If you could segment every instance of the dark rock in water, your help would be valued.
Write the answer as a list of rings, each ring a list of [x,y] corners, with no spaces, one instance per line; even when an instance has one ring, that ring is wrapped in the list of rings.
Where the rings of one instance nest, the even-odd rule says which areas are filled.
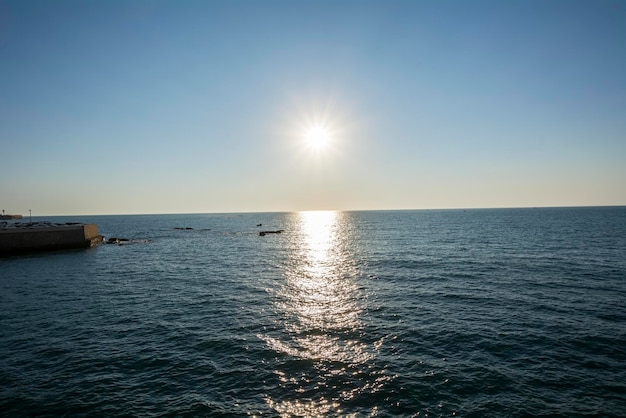
[[[130,240],[131,239],[123,238],[111,237],[105,242],[108,244],[118,244],[124,242],[129,242]]]
[[[255,226],[259,227],[262,226],[262,223],[260,223]]]
[[[267,234],[279,234],[285,231],[283,230],[266,230],[268,231],[263,231],[259,232],[260,237],[261,236],[265,236]]]
[[[113,244],[122,245],[127,244],[142,243],[146,243],[150,241],[146,239],[133,239],[112,237],[112,238],[107,239],[106,244]]]

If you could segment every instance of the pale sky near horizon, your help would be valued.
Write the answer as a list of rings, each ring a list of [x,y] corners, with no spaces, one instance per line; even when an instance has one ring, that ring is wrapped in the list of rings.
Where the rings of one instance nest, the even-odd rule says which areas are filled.
[[[444,1],[220,1],[100,0],[86,1],[0,0],[0,208],[12,213],[42,215],[288,211],[604,205],[626,205],[626,2],[614,0]],[[303,139],[309,124],[324,124],[332,137],[327,149],[309,149]]]

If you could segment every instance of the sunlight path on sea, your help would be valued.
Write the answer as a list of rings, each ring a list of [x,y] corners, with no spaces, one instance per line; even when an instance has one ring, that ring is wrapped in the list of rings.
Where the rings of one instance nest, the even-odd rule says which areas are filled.
[[[362,295],[357,282],[359,272],[351,251],[348,230],[341,222],[341,217],[346,215],[336,212],[301,212],[296,215],[295,232],[290,244],[289,261],[284,271],[284,283],[275,295],[275,308],[282,320],[283,332],[276,337],[265,336],[265,340],[270,348],[286,358],[276,370],[284,395],[278,398],[268,396],[266,403],[282,416],[316,416],[341,411],[341,404],[366,390],[372,390],[372,379],[363,378],[367,364],[375,358],[375,348],[369,346],[360,339],[363,327],[360,316],[364,308]]]

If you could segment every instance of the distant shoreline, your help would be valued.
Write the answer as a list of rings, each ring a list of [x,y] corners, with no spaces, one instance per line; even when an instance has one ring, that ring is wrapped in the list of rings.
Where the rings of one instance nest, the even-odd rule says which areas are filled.
[[[626,204],[618,205],[588,205],[566,206],[536,206],[504,207],[488,207],[446,208],[424,208],[402,209],[338,209],[316,210],[305,210],[263,211],[244,211],[222,212],[175,212],[153,213],[113,213],[109,214],[105,213],[95,214],[61,214],[41,215],[33,216],[33,218],[62,217],[78,217],[101,216],[148,216],[171,215],[235,215],[258,214],[278,214],[308,212],[342,212],[346,213],[353,212],[400,212],[423,211],[470,211],[493,210],[523,210],[546,209],[561,209],[610,208],[626,208]]]

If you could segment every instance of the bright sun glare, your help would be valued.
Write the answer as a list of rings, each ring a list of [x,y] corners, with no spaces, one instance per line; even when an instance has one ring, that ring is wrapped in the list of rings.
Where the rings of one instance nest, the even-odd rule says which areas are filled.
[[[331,135],[328,129],[322,126],[315,126],[308,128],[304,136],[305,142],[311,147],[317,150],[321,150],[327,146],[331,140]]]

